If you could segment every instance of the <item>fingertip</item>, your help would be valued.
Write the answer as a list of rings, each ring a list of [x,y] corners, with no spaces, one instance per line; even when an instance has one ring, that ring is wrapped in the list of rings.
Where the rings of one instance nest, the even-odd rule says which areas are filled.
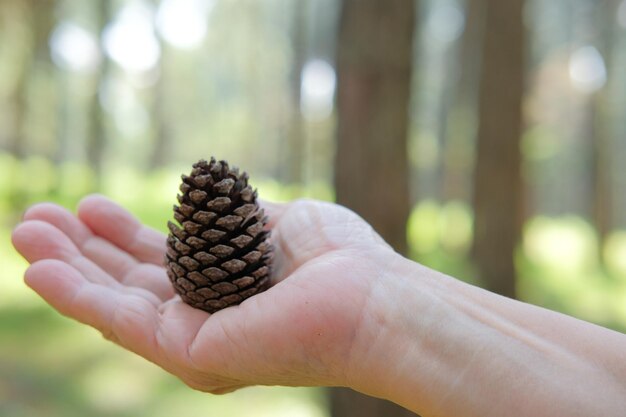
[[[111,225],[124,229],[132,227],[137,227],[140,222],[125,209],[105,196],[98,194],[92,194],[82,199],[79,204],[77,209],[78,217],[82,220],[97,234],[103,234],[107,236]]]
[[[60,261],[47,259],[33,263],[26,272],[24,278],[27,285],[40,295],[43,299],[60,313],[97,329],[108,339],[114,341],[154,362],[158,360],[157,347],[153,345],[156,317],[156,310],[150,301],[138,295],[120,293],[112,288],[91,283],[75,267]]]
[[[21,255],[31,263],[43,259],[69,259],[79,254],[78,249],[68,236],[54,226],[46,222],[39,220],[28,220],[16,226],[12,233],[11,238],[12,244]]]
[[[29,266],[25,273],[24,278],[26,283],[29,287],[38,286],[40,287],[43,283],[54,281],[60,277],[66,277],[69,282],[78,283],[83,280],[82,275],[74,268],[68,264],[62,261],[54,259],[46,259],[35,262]]]
[[[82,200],[78,208],[78,216],[93,233],[109,241],[113,244],[132,255],[140,261],[162,265],[165,251],[165,234],[141,225],[141,221],[123,207],[101,195],[91,195]]]
[[[39,220],[51,224],[65,234],[79,246],[89,237],[90,232],[84,224],[78,220],[74,214],[64,207],[53,203],[46,202],[36,204],[29,208],[24,214],[24,221]]]
[[[23,221],[39,219],[44,216],[46,216],[50,213],[54,213],[64,209],[56,204],[48,202],[40,202],[42,203],[37,203],[27,208],[22,217]]]
[[[23,256],[28,259],[25,252],[28,252],[28,247],[32,240],[36,235],[34,221],[26,221],[17,225],[13,230],[11,234],[11,240],[12,244],[17,251]]]
[[[80,216],[83,214],[88,214],[96,210],[100,210],[104,207],[114,205],[112,201],[103,195],[99,194],[90,194],[79,201],[77,209],[78,215]]]
[[[68,300],[72,298],[84,281],[84,279],[78,271],[64,262],[52,259],[45,259],[34,263],[27,269],[24,275],[24,280],[27,286],[33,290],[49,303],[63,313],[68,304]]]
[[[16,226],[15,226],[11,233],[11,242],[14,247],[19,251],[19,246],[21,245],[21,241],[23,238],[24,230],[23,225],[26,223],[20,223]]]

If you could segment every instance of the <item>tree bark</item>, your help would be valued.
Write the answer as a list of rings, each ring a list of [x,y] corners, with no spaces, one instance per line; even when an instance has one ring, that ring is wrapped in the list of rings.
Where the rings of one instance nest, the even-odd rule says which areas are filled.
[[[307,58],[306,54],[307,38],[307,21],[306,10],[309,1],[301,0],[294,4],[294,11],[292,33],[292,45],[293,57],[292,73],[290,78],[291,86],[291,109],[289,117],[287,144],[285,151],[287,157],[285,164],[286,172],[284,177],[288,184],[297,185],[303,185],[304,163],[306,134],[304,127],[302,114],[300,109],[301,99],[301,88],[302,72]]]
[[[442,184],[441,197],[442,201],[457,200],[470,202],[471,198],[472,181],[470,172],[474,146],[476,142],[478,107],[478,92],[480,72],[480,58],[482,50],[482,41],[484,34],[485,0],[472,0],[465,3],[465,25],[458,53],[458,61],[459,69],[452,101],[453,101],[451,115],[446,120],[448,127],[443,150],[444,154],[442,166]]]
[[[24,132],[24,124],[26,118],[27,106],[28,68],[31,64],[31,57],[25,57],[24,62],[20,65],[22,68],[19,72],[13,87],[8,96],[9,110],[10,117],[8,118],[9,122],[8,137],[6,141],[6,147],[7,151],[19,159],[24,158],[26,153],[26,140]]]
[[[167,165],[172,150],[171,144],[174,133],[171,118],[167,108],[168,92],[168,88],[172,78],[168,66],[170,51],[170,47],[165,43],[161,37],[156,34],[161,46],[161,56],[158,64],[159,68],[159,79],[153,88],[152,109],[153,143],[149,155],[148,166],[151,171]]]
[[[355,210],[368,221],[399,252],[406,253],[405,224],[409,210],[407,144],[408,112],[411,84],[412,41],[414,24],[414,3],[410,0],[395,0],[390,2],[345,0],[341,16],[338,52],[338,115],[335,183],[338,202]]]
[[[479,105],[479,121],[476,164],[474,182],[475,227],[474,242],[474,256],[482,281],[487,289],[509,297],[515,298],[515,279],[514,252],[521,233],[521,188],[521,165],[520,142],[522,130],[522,103],[524,84],[524,53],[523,0],[487,0],[486,22]]]
[[[415,5],[413,0],[396,0],[383,2],[376,0],[344,0],[341,13],[337,58],[338,82],[337,104],[338,108],[337,147],[335,166],[335,182],[337,202],[356,211],[367,221],[400,253],[406,253],[406,223],[410,210],[409,187],[409,170],[407,156],[408,113],[411,85],[412,49],[415,21]],[[413,416],[414,414],[390,402],[368,397],[346,389],[333,389],[331,396],[331,408],[333,417],[382,417]]]
[[[95,175],[95,188],[99,190],[101,183],[102,172],[106,148],[107,136],[106,120],[101,101],[103,82],[108,74],[110,67],[110,62],[103,50],[102,57],[102,62],[98,70],[94,76],[94,91],[89,108],[89,135],[86,148],[87,160]],[[100,0],[94,5],[97,15],[98,37],[101,37],[104,29],[111,17],[113,4],[108,0]]]
[[[38,67],[45,65],[51,65],[48,43],[49,38],[55,23],[54,14],[54,2],[50,0],[37,1],[32,0],[20,2],[9,2],[3,7],[23,9],[14,13],[18,15],[23,14],[30,31],[30,35],[25,42],[27,51],[22,54],[23,59],[16,64],[20,67],[13,86],[10,90],[8,99],[11,117],[9,117],[10,125],[6,147],[9,152],[20,159],[25,157],[31,151],[25,131],[25,122],[27,118],[29,105],[28,98],[29,93],[28,88],[32,80],[36,75]]]
[[[616,39],[619,33],[618,23],[613,17],[617,15],[621,2],[617,0],[610,0],[599,5],[598,14],[592,22],[598,28],[599,48],[604,60],[608,74],[607,83],[602,90],[592,96],[589,103],[591,133],[589,137],[591,141],[592,155],[593,200],[593,220],[598,236],[600,245],[602,245],[613,228],[613,179],[612,174],[615,161],[613,155],[616,133],[611,124],[614,117],[610,94],[614,91],[617,84],[612,73]]]

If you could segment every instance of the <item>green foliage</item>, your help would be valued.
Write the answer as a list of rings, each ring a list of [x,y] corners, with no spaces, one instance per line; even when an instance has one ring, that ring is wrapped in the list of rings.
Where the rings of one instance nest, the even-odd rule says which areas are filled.
[[[626,271],[623,260],[626,255],[626,240],[623,232],[615,232],[608,240],[604,248],[600,248],[595,231],[591,225],[582,219],[574,216],[565,216],[553,218],[538,217],[529,221],[525,228],[523,245],[517,256],[519,276],[518,285],[522,298],[530,302],[553,309],[593,322],[622,331],[626,330]],[[604,252],[604,263],[600,256]]]
[[[425,200],[416,206],[410,215],[407,227],[407,235],[410,251],[410,257],[423,264],[474,284],[478,284],[475,273],[469,260],[469,254],[472,238],[472,212],[468,205],[459,201],[452,201],[442,204],[433,200]]]

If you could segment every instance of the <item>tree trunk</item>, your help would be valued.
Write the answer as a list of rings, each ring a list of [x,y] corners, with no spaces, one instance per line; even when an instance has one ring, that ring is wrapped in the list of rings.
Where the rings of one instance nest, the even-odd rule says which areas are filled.
[[[8,98],[10,116],[8,120],[9,127],[8,132],[8,137],[6,141],[6,147],[7,151],[19,159],[25,158],[26,154],[25,150],[26,142],[24,131],[24,122],[26,117],[27,105],[28,72],[27,68],[31,65],[32,57],[25,57],[24,61],[21,65],[22,69],[18,71],[18,75]]]
[[[473,157],[474,144],[476,143],[477,121],[478,111],[477,107],[480,70],[480,60],[484,30],[485,0],[472,0],[465,3],[465,25],[458,53],[459,70],[458,77],[455,81],[456,87],[452,99],[453,103],[450,117],[447,118],[448,132],[445,138],[444,157],[442,168],[442,186],[441,197],[442,201],[456,200],[467,201],[471,200],[471,176],[469,171]]]
[[[338,109],[337,150],[335,166],[335,184],[338,202],[356,211],[367,221],[400,253],[406,253],[406,223],[410,209],[408,177],[409,171],[407,156],[408,110],[411,86],[412,47],[415,13],[415,3],[411,0],[396,0],[383,2],[376,0],[344,0],[341,15],[338,46]],[[332,416],[337,417],[385,417],[410,416],[414,414],[392,403],[368,397],[346,389],[333,389],[331,396]]]
[[[32,0],[19,3],[11,2],[3,6],[9,8],[18,8],[23,10],[14,13],[18,15],[23,14],[32,36],[25,41],[27,51],[23,55],[23,59],[16,64],[20,67],[13,86],[10,90],[8,100],[10,104],[9,131],[6,147],[9,152],[20,159],[26,156],[30,151],[25,131],[25,123],[28,113],[29,104],[28,99],[29,94],[28,87],[37,73],[38,67],[51,64],[48,44],[48,40],[55,23],[54,14],[54,2],[50,0],[41,1]]]
[[[153,142],[149,157],[148,166],[151,171],[167,165],[170,156],[172,139],[174,135],[171,117],[167,109],[168,91],[169,82],[172,78],[168,66],[170,50],[170,46],[165,43],[161,37],[156,34],[161,46],[161,56],[159,62],[159,79],[153,88],[152,107]]]
[[[368,221],[399,252],[406,253],[405,223],[409,212],[407,149],[408,109],[411,85],[412,42],[414,23],[414,3],[410,0],[395,0],[390,2],[345,0],[341,16],[338,52],[338,107],[337,148],[335,182],[338,202],[355,210]]]
[[[93,170],[95,175],[95,185],[96,189],[100,188],[107,136],[105,115],[101,103],[101,99],[103,83],[110,69],[110,62],[103,50],[102,57],[102,62],[98,70],[94,76],[94,92],[89,109],[89,135],[87,142],[86,150],[88,163]],[[102,32],[111,18],[113,6],[109,0],[99,0],[94,6],[96,9],[98,25],[98,36],[102,37]]]
[[[522,128],[522,102],[524,83],[524,53],[523,0],[487,0],[486,23],[479,105],[479,121],[474,190],[475,218],[474,256],[482,281],[487,289],[509,297],[515,298],[515,279],[514,252],[521,233],[521,169],[520,140]]]
[[[601,4],[593,22],[599,31],[599,49],[604,58],[608,76],[607,83],[604,88],[590,98],[589,106],[592,130],[590,137],[592,150],[593,206],[593,220],[598,236],[600,245],[602,245],[613,228],[613,201],[612,188],[613,182],[612,169],[616,160],[613,158],[614,140],[618,133],[612,127],[613,114],[614,110],[611,101],[611,92],[616,90],[615,86],[618,85],[612,73],[616,39],[619,33],[617,21],[613,17],[617,15],[622,0],[611,0]]]
[[[301,88],[302,72],[307,58],[306,54],[307,38],[307,18],[306,14],[309,1],[301,0],[294,4],[294,11],[292,33],[292,45],[293,57],[292,73],[290,78],[291,86],[291,109],[289,117],[289,122],[286,152],[286,158],[285,167],[287,171],[284,176],[287,183],[294,185],[302,185],[303,181],[304,151],[306,138],[302,114],[300,109],[301,99]]]
[[[153,144],[150,153],[148,165],[150,170],[154,170],[167,165],[171,153],[170,143],[173,136],[172,124],[166,107],[167,95],[167,83],[169,82],[168,71],[166,63],[168,46],[162,43],[161,47],[162,53],[161,59],[159,64],[160,68],[160,77],[153,90],[154,94],[153,98],[152,109],[153,113],[152,117],[153,129]]]

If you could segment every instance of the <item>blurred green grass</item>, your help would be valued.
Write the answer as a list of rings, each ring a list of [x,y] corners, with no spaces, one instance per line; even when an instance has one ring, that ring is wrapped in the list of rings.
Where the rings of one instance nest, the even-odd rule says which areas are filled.
[[[226,396],[213,396],[193,391],[155,366],[103,340],[98,333],[58,315],[24,285],[21,279],[27,265],[10,245],[10,232],[25,207],[39,201],[52,201],[74,210],[79,199],[96,188],[94,176],[87,167],[69,164],[56,168],[46,160],[33,157],[21,163],[9,156],[0,154],[0,260],[3,272],[0,289],[0,417],[132,416],[137,417],[216,415],[223,417],[267,416],[312,417],[328,416],[323,389],[267,387],[248,388]],[[582,219],[572,216],[557,218],[536,217],[527,222],[517,257],[519,276],[519,292],[523,300],[559,311],[621,331],[626,331],[626,231],[615,231],[601,248],[593,228]],[[471,209],[463,202],[454,201],[443,204],[433,201],[423,201],[414,208],[407,229],[412,258],[439,270],[472,283],[480,284],[469,258],[472,223]],[[180,175],[186,167],[147,173],[122,167],[107,167],[105,177],[99,186],[102,193],[117,201],[152,227],[164,230],[174,202]],[[307,188],[282,186],[274,181],[261,179],[255,184],[264,200],[286,201],[303,196],[332,200],[332,190],[320,183]]]

